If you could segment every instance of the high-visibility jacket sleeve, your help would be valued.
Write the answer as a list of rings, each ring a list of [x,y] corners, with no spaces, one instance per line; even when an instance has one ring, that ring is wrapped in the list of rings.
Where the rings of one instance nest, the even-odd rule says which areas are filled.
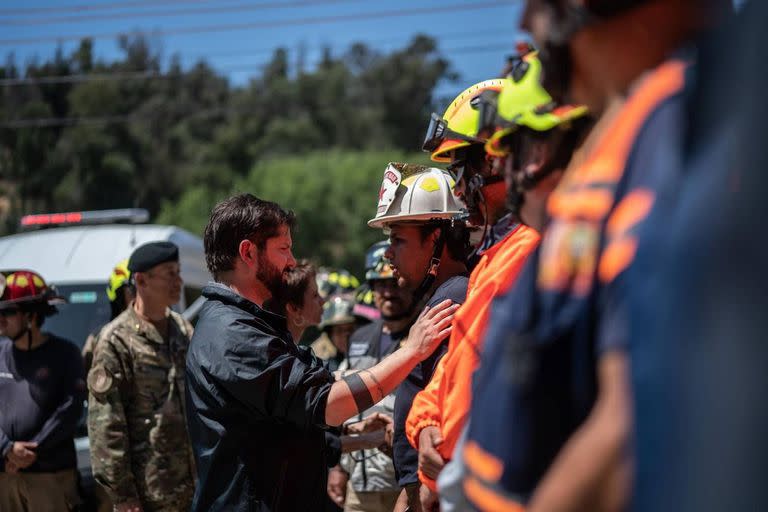
[[[471,389],[472,375],[479,363],[479,356],[488,322],[491,303],[498,294],[505,293],[513,283],[528,256],[535,248],[538,242],[538,234],[530,228],[521,226],[488,250],[476,267],[471,277],[467,300],[455,314],[447,353],[441,360],[431,380],[425,389],[416,395],[406,421],[406,434],[410,443],[418,450],[419,436],[424,427],[433,425],[438,427],[443,441],[436,449],[446,461],[453,457],[453,452],[467,419],[471,403]],[[435,483],[420,472],[420,480],[434,491]]]

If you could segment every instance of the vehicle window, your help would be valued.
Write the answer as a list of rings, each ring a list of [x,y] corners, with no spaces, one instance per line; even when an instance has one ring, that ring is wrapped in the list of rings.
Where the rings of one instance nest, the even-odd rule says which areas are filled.
[[[57,306],[59,313],[46,319],[43,330],[70,340],[82,349],[87,336],[109,322],[111,314],[110,305],[105,291],[106,283],[102,284],[74,285],[60,285],[56,287],[58,293],[65,297],[69,303]]]
[[[199,311],[201,303],[198,305],[194,303],[201,295],[202,288],[200,288],[189,286],[184,286],[184,292],[185,304],[187,309],[183,312],[186,319],[194,325],[197,320],[197,314]]]

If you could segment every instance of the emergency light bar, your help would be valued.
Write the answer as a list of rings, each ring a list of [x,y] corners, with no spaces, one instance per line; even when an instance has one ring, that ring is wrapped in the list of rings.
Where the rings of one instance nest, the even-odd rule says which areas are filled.
[[[90,225],[124,223],[136,224],[148,222],[149,218],[149,212],[145,209],[134,208],[132,209],[119,209],[92,211],[59,213],[45,214],[36,214],[23,216],[20,221],[20,227],[23,229],[30,229],[63,226],[80,225]]]

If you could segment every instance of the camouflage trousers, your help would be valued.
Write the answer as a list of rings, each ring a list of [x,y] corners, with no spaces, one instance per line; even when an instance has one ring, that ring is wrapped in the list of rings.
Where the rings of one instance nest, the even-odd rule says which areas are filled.
[[[77,477],[75,469],[49,473],[0,473],[0,510],[4,512],[64,512],[74,510],[81,502],[77,487]]]
[[[169,495],[163,500],[159,501],[155,500],[150,500],[145,497],[140,500],[142,505],[143,512],[188,512],[191,507],[193,495],[192,493],[187,494],[183,494],[173,496]]]

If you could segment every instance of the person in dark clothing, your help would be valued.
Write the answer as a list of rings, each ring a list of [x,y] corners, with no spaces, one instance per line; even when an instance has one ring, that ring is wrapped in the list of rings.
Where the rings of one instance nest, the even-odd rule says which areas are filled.
[[[369,226],[387,231],[391,242],[384,255],[391,263],[400,286],[414,290],[414,303],[425,303],[429,309],[446,300],[459,305],[465,301],[468,282],[466,261],[470,251],[468,229],[461,219],[463,204],[453,193],[454,179],[447,171],[413,164],[390,163],[385,170],[376,217],[368,222]],[[393,455],[396,477],[407,496],[408,505],[412,511],[420,511],[418,468],[418,452],[410,445],[405,432],[405,423],[415,396],[428,385],[441,357],[447,352],[447,336],[425,360],[415,367],[397,390],[394,408],[394,432]]]
[[[187,419],[199,478],[191,511],[257,511],[310,510],[325,499],[327,471],[326,440],[322,429],[341,425],[344,420],[373,405],[393,390],[419,362],[426,358],[449,332],[455,308],[448,300],[420,315],[403,347],[374,367],[337,380],[306,348],[296,346],[288,330],[285,317],[263,310],[263,304],[283,282],[283,272],[296,264],[291,252],[293,215],[274,203],[243,193],[217,204],[205,229],[204,240],[207,266],[217,282],[204,287],[202,294],[208,299],[202,309],[187,356]]]
[[[77,464],[73,438],[81,416],[86,390],[82,358],[77,346],[67,340],[41,331],[45,317],[56,313],[55,303],[63,302],[38,274],[27,271],[18,271],[5,278],[0,275],[0,334],[6,337],[0,339],[0,509],[4,512],[18,512],[54,510],[72,510],[80,504],[77,488]]]
[[[686,96],[678,166],[664,168],[665,184],[639,237],[636,263],[629,288],[634,419],[635,486],[632,505],[633,511],[688,510],[707,512],[726,510],[768,510],[766,439],[768,412],[763,399],[768,386],[766,333],[768,329],[768,282],[764,268],[768,255],[768,241],[762,230],[768,211],[766,198],[768,155],[763,128],[768,111],[766,101],[756,101],[768,87],[766,31],[768,2],[751,0],[743,3],[741,11],[698,45],[698,58]],[[722,101],[726,90],[730,101]]]
[[[399,287],[392,266],[384,256],[389,246],[389,241],[381,241],[373,245],[366,254],[365,275],[366,282],[373,295],[373,302],[380,317],[355,331],[350,338],[347,371],[358,371],[373,366],[400,347],[414,319],[415,311],[411,289]],[[344,503],[345,512],[392,512],[400,494],[400,489],[396,479],[392,458],[391,435],[388,444],[355,451],[344,455],[340,466],[329,472],[328,493],[339,503]],[[392,417],[396,394],[392,393],[370,409],[360,413],[357,419],[365,421],[377,416],[388,419],[387,432],[391,434]],[[348,422],[344,428],[351,428]]]

